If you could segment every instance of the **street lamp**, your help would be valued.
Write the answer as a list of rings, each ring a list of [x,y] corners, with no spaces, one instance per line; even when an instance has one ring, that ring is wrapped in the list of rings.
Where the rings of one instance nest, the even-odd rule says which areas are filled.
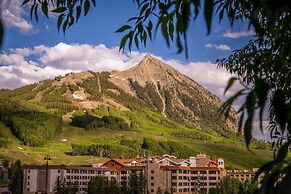
[[[48,192],[47,193],[48,181],[48,161],[51,160],[50,156],[48,153],[46,156],[45,154],[44,160],[46,160],[46,180],[45,193],[47,194]]]

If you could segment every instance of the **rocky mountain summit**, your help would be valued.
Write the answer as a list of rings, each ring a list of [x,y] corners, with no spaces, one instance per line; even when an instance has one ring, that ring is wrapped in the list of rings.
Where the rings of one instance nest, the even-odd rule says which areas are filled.
[[[76,109],[92,109],[101,106],[111,106],[116,107],[124,111],[137,110],[141,111],[145,108],[151,109],[164,115],[164,116],[189,125],[193,125],[198,128],[203,129],[205,126],[215,128],[219,131],[226,129],[235,130],[238,121],[235,110],[231,109],[229,118],[225,120],[218,117],[218,112],[223,102],[216,96],[188,77],[184,75],[169,65],[160,60],[155,58],[150,55],[146,55],[140,63],[126,71],[98,72],[87,71],[78,73],[70,73],[63,76],[59,76],[52,80],[47,80],[17,89],[14,91],[23,90],[19,97],[30,102],[46,108],[58,110],[61,114],[70,116]],[[25,89],[30,89],[30,92],[25,92]],[[10,95],[12,98],[17,96]]]

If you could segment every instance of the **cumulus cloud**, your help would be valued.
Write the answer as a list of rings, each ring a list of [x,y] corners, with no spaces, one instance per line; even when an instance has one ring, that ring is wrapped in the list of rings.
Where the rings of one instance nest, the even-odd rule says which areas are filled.
[[[214,48],[220,50],[227,51],[231,51],[231,49],[228,45],[224,44],[214,44],[208,43],[204,46],[207,48]]]
[[[33,25],[25,19],[24,18],[24,14],[25,14],[22,7],[21,6],[21,0],[12,0],[14,1],[8,0],[1,0],[0,4],[1,10],[1,17],[3,21],[5,26],[9,27],[13,27],[18,28],[21,32],[26,33],[31,32],[35,32]]]
[[[233,32],[229,31],[225,32],[222,36],[227,38],[236,39],[243,37],[251,36],[255,35],[255,32],[252,30],[244,30],[246,31]]]
[[[101,44],[96,46],[85,44],[70,44],[60,43],[54,46],[49,47],[42,45],[36,46],[32,48],[21,48],[11,49],[7,52],[0,55],[0,88],[11,88],[11,89],[42,80],[53,78],[58,75],[63,75],[70,72],[78,72],[87,70],[100,71],[124,70],[136,64],[141,61],[145,53],[133,52],[124,54],[119,52],[118,47],[108,48]]]

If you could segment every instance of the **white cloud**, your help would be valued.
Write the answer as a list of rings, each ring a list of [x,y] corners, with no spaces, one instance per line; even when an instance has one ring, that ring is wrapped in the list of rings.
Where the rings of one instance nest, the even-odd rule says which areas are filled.
[[[35,30],[32,24],[25,19],[24,20],[24,15],[25,13],[21,6],[21,0],[12,0],[14,1],[8,0],[1,0],[0,4],[1,10],[1,17],[3,21],[5,26],[9,27],[13,27],[18,28],[21,32],[26,33],[31,32],[35,32]]]
[[[8,53],[0,54],[0,88],[11,88],[11,89],[42,80],[53,78],[58,75],[63,75],[69,72],[78,72],[87,70],[98,71],[124,70],[136,64],[141,61],[145,53],[133,52],[124,54],[119,52],[118,47],[108,48],[101,44],[96,46],[85,44],[70,44],[60,43],[52,47],[48,47],[43,45],[36,46],[32,48],[24,48],[10,49]]]
[[[252,30],[245,30],[247,31],[233,32],[229,31],[225,32],[222,36],[227,38],[236,39],[243,37],[251,36],[255,35],[255,32]]]
[[[231,49],[228,45],[224,44],[214,44],[208,43],[204,46],[207,48],[214,48],[220,50],[227,51],[231,51]]]

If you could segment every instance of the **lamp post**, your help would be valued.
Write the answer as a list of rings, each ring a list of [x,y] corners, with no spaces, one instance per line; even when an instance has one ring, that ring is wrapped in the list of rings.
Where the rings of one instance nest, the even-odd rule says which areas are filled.
[[[45,194],[49,193],[47,192],[48,182],[48,161],[51,160],[50,156],[48,153],[46,156],[45,154],[44,160],[46,160],[46,179],[45,190]]]

